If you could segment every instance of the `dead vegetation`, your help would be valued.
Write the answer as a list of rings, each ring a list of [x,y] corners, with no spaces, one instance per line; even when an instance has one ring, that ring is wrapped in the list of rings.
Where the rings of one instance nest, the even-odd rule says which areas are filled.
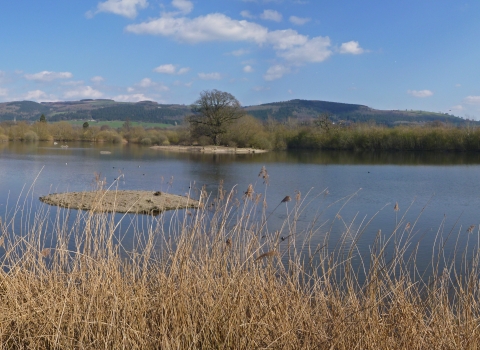
[[[432,258],[431,273],[426,277],[416,270],[417,249],[407,254],[407,248],[414,243],[415,222],[406,226],[400,215],[395,231],[384,235],[380,231],[371,246],[371,255],[363,258],[358,266],[352,263],[356,254],[356,242],[368,225],[352,233],[347,224],[337,246],[329,246],[328,225],[311,225],[299,232],[296,223],[306,203],[307,194],[292,201],[282,200],[276,210],[286,210],[288,215],[280,229],[271,232],[268,228],[272,213],[267,214],[265,205],[255,198],[252,186],[244,193],[225,192],[221,187],[218,197],[207,200],[202,194],[200,210],[176,211],[172,216],[122,217],[118,223],[111,214],[79,211],[73,221],[69,210],[44,206],[33,212],[28,204],[18,204],[13,213],[0,224],[1,239],[0,306],[0,342],[3,348],[162,349],[425,349],[475,349],[480,345],[478,255],[463,258],[460,266],[456,258],[446,259],[442,250]],[[302,251],[315,235],[320,235],[324,243]],[[127,250],[125,229],[132,230],[133,244]],[[385,251],[393,241],[394,246],[387,260]],[[18,216],[23,216],[22,224],[18,225]],[[57,213],[53,221],[51,210]]]

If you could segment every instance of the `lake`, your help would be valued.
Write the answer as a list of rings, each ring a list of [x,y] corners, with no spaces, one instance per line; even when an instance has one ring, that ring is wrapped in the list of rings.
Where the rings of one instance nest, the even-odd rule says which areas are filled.
[[[367,254],[379,230],[388,235],[399,221],[421,239],[419,256],[425,265],[430,259],[433,246],[441,241],[436,235],[447,237],[451,231],[454,237],[445,246],[452,251],[458,235],[457,249],[462,249],[470,237],[470,246],[476,245],[480,220],[480,154],[448,153],[372,153],[310,151],[273,152],[252,155],[196,154],[167,153],[136,145],[115,145],[80,143],[70,143],[67,149],[51,143],[0,143],[0,218],[7,219],[21,203],[28,201],[34,210],[46,206],[38,201],[38,197],[55,192],[93,190],[95,183],[95,173],[118,189],[163,191],[183,195],[191,192],[194,197],[197,190],[205,185],[208,192],[215,193],[221,180],[226,190],[235,189],[237,198],[241,199],[249,184],[253,184],[256,192],[266,194],[268,223],[272,230],[281,229],[283,221],[290,220],[295,203],[295,196],[299,191],[307,204],[298,219],[298,231],[305,230],[318,216],[318,236],[312,239],[313,244],[320,244],[327,230],[339,235],[347,226],[352,234],[363,232],[357,244],[360,254]],[[269,182],[266,186],[258,175],[263,165],[269,173]],[[292,198],[292,202],[280,203],[287,194]],[[472,232],[466,232],[471,225],[476,225]],[[399,210],[394,212],[396,202]]]

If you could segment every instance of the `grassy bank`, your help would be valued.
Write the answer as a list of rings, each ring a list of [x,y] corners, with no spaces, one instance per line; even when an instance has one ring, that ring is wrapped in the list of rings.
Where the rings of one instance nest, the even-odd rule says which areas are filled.
[[[264,189],[250,187],[241,195],[219,189],[217,198],[207,198],[204,192],[199,192],[204,208],[197,211],[177,212],[172,216],[123,218],[121,226],[107,214],[79,212],[74,223],[67,224],[71,211],[59,209],[55,220],[51,223],[49,210],[57,210],[45,205],[33,213],[29,204],[18,204],[1,223],[0,322],[0,343],[6,348],[97,348],[186,349],[202,348],[247,349],[269,348],[282,349],[385,349],[474,349],[480,342],[479,317],[479,255],[458,265],[445,258],[443,248],[432,258],[432,275],[423,277],[416,264],[417,249],[407,254],[415,236],[415,223],[405,224],[399,211],[398,224],[394,232],[380,233],[371,245],[371,253],[356,266],[351,262],[357,254],[356,244],[368,225],[355,231],[347,224],[336,245],[329,247],[329,218],[313,218],[307,229],[297,231],[297,221],[309,199],[287,197],[267,213],[263,200]],[[282,227],[273,232],[268,229],[271,210],[288,213]],[[125,226],[134,231],[134,242],[126,244]],[[310,246],[314,236],[323,237],[320,245]],[[393,252],[387,260],[384,253],[393,243]],[[15,224],[17,215],[25,215],[20,226]],[[306,255],[300,254],[300,249],[311,246]]]

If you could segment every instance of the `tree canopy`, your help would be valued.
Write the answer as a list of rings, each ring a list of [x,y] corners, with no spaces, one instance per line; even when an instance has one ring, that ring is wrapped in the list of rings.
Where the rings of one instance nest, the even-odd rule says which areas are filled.
[[[193,114],[187,118],[192,130],[192,133],[198,136],[204,135],[212,138],[214,144],[218,145],[220,142],[220,137],[228,131],[228,127],[236,120],[244,116],[245,112],[236,98],[232,94],[214,89],[201,92],[200,96],[191,107]]]

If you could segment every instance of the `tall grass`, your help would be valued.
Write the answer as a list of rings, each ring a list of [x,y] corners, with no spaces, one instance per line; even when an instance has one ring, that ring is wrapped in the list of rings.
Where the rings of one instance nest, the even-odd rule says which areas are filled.
[[[113,215],[55,209],[43,205],[38,210],[26,201],[17,203],[0,225],[1,238],[0,307],[0,342],[3,348],[55,348],[230,349],[354,349],[441,349],[477,348],[480,343],[479,316],[479,255],[446,258],[443,240],[438,251],[433,254],[428,277],[419,270],[415,259],[419,253],[414,239],[415,223],[406,225],[400,215],[394,232],[377,234],[368,256],[359,256],[357,244],[368,223],[355,230],[347,223],[332,247],[329,218],[314,217],[308,227],[300,227],[297,222],[309,200],[299,193],[285,198],[274,208],[266,209],[264,199],[266,193],[251,186],[240,194],[220,188],[214,198],[207,197],[204,191],[200,190],[201,209],[156,217],[124,216],[118,221]],[[287,212],[285,221],[269,231],[272,211]],[[124,236],[127,229],[133,232],[132,243]],[[311,244],[314,237],[321,237],[319,246]],[[468,234],[473,237],[475,228],[469,228]],[[18,225],[17,215],[25,216]],[[261,177],[269,181],[265,171]]]
[[[391,128],[366,124],[354,124],[349,127],[334,127],[327,131],[319,128],[299,128],[296,133],[287,139],[287,148],[293,148],[335,150],[375,150],[398,151],[480,151],[480,128],[475,127],[433,126],[399,126]]]

